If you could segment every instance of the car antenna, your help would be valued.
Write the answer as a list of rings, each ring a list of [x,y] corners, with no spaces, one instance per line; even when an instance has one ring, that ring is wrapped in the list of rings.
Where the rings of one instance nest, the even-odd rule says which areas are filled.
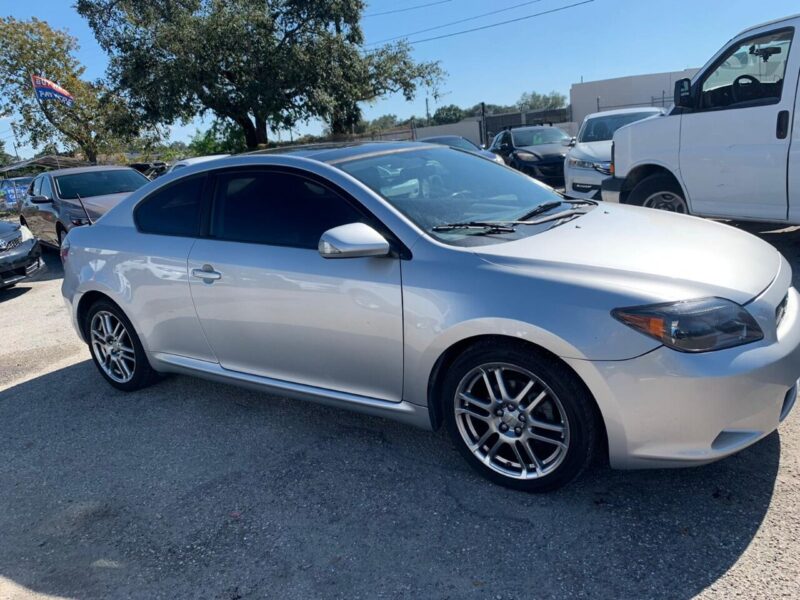
[[[89,213],[84,204],[82,199],[78,193],[76,191],[76,197],[79,203],[85,214],[90,225],[93,225],[93,221]]]

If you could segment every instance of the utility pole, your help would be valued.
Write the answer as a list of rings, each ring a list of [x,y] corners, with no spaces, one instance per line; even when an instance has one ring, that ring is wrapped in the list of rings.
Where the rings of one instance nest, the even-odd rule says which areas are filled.
[[[426,95],[425,101],[426,111],[426,125],[430,125],[431,115],[430,116],[429,105],[429,99]]]
[[[485,102],[481,102],[481,141],[484,146],[488,145],[488,136],[486,128],[486,111]]]

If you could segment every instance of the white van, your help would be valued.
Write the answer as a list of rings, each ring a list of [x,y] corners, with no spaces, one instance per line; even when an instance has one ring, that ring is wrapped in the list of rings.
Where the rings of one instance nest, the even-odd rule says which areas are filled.
[[[800,59],[797,36],[800,14],[751,28],[741,33],[724,46],[692,79],[678,80],[675,85],[675,105],[666,115],[637,122],[619,129],[614,136],[612,167],[614,175],[602,183],[602,199],[703,216],[800,224],[800,119],[793,118],[800,105],[797,94]]]

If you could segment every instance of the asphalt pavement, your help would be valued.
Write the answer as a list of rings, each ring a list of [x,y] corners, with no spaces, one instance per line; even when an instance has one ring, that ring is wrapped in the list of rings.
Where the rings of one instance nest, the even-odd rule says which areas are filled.
[[[0,599],[38,598],[205,598],[230,600],[260,598],[693,598],[797,598],[800,591],[800,411],[795,411],[777,432],[736,456],[706,467],[681,470],[622,472],[599,467],[561,491],[547,495],[529,495],[500,488],[474,475],[442,432],[434,434],[380,419],[176,375],[136,394],[122,394],[104,383],[72,329],[60,293],[60,267],[56,253],[47,253],[49,270],[40,280],[0,292]],[[800,272],[800,231],[759,234],[779,248]]]

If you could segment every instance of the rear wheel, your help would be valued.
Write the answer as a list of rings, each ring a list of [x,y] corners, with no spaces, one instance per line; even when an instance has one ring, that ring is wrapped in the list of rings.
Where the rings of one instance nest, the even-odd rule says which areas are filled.
[[[84,328],[93,360],[101,374],[112,386],[124,391],[133,391],[146,387],[155,381],[157,375],[149,363],[137,334],[129,320],[117,306],[105,300],[99,300],[88,310],[84,324]]]
[[[672,176],[664,173],[658,173],[647,177],[638,183],[630,193],[628,200],[630,204],[683,214],[689,214],[688,206],[681,188]]]
[[[591,462],[597,442],[597,422],[591,397],[576,376],[564,365],[554,359],[521,346],[487,343],[474,346],[461,355],[448,370],[443,386],[446,424],[453,440],[470,465],[484,476],[501,485],[530,492],[550,491],[571,482]]]

